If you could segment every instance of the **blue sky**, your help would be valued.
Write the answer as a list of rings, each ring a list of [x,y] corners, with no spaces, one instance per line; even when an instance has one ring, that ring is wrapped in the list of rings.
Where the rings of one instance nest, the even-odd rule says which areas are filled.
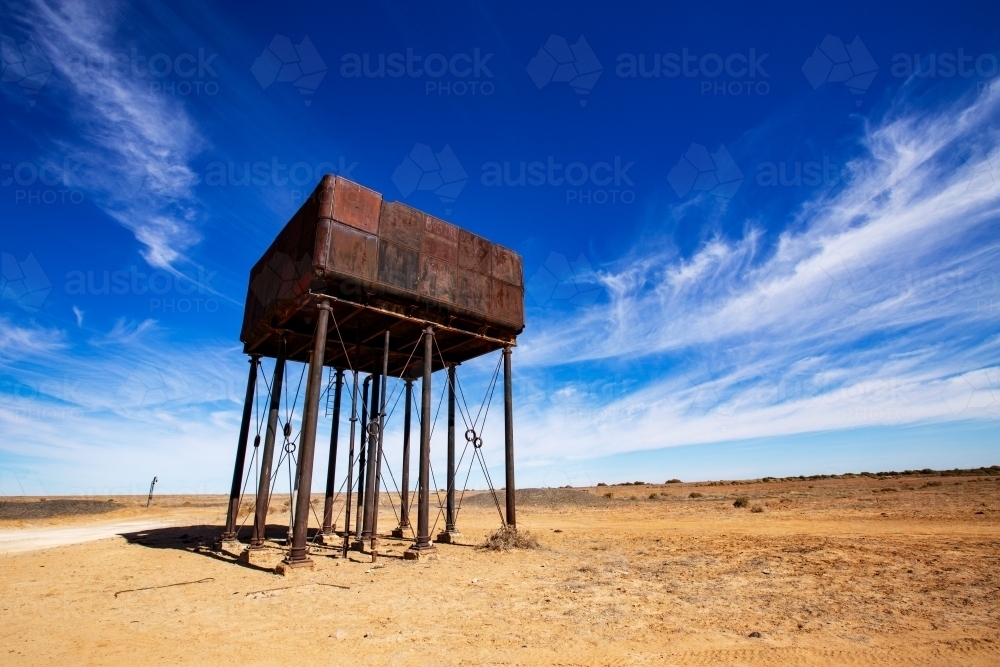
[[[910,3],[744,6],[724,3],[630,9],[572,3],[331,6],[327,3],[38,3],[4,3],[0,215],[3,286],[0,308],[0,494],[142,492],[156,474],[164,491],[224,491],[229,484],[246,370],[238,335],[249,269],[323,173],[337,173],[513,248],[524,256],[528,324],[515,355],[518,485],[713,478],[995,464],[1000,460],[1000,82],[1000,10],[989,3],[956,3],[917,10]],[[497,361],[487,357],[459,369],[470,403],[479,403]],[[502,427],[497,404],[488,416],[485,453],[491,469],[502,468]],[[443,428],[434,433],[434,470],[443,477]],[[399,424],[390,423],[389,442],[399,442]]]

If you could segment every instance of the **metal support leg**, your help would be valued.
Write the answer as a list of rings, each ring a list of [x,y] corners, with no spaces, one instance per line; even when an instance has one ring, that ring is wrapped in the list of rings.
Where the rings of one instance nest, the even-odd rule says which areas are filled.
[[[345,510],[345,521],[343,551],[343,557],[346,558],[350,543],[352,498],[355,443],[355,436],[356,424],[358,420],[357,413],[358,387],[358,372],[354,370],[351,400],[350,435],[349,442],[347,484],[347,492]]]
[[[336,461],[338,444],[342,393],[344,374],[342,370],[337,369],[335,380],[335,390],[330,443],[330,447],[324,507],[322,534],[329,536],[333,535],[335,530],[333,523],[333,506],[336,478]]]
[[[380,503],[381,475],[383,452],[383,437],[386,413],[388,361],[389,353],[390,333],[387,329],[385,333],[381,379],[381,387],[377,421],[378,425],[374,489],[374,496],[372,518],[371,547],[372,563],[377,562],[378,546],[378,522]]]
[[[260,355],[251,355],[250,366],[238,443],[237,452],[226,522],[224,531],[220,537],[220,542],[236,540],[236,523],[238,516],[248,438],[252,417],[259,360]]]
[[[410,459],[411,408],[412,404],[412,379],[405,379],[405,402],[401,483],[401,503],[399,527],[392,532],[392,536],[396,538],[403,538],[406,530],[410,528],[408,509],[409,509]]]
[[[356,519],[355,526],[356,541],[352,545],[352,549],[362,550],[361,536],[363,525],[363,518],[365,503],[366,455],[368,412],[368,394],[371,377],[367,376],[362,384],[362,393],[361,400],[362,404],[360,422],[359,464]]]
[[[515,488],[514,467],[513,403],[512,384],[511,348],[507,346],[503,350],[504,372],[504,401],[505,423],[505,473],[506,521],[509,526],[516,528]]]
[[[455,432],[456,366],[448,366],[447,370],[448,384],[447,393],[448,397],[447,426],[447,476],[445,529],[437,537],[437,542],[451,543],[461,536],[456,528],[455,495],[456,477]]]
[[[278,428],[279,414],[287,345],[286,340],[283,336],[279,343],[271,389],[271,393],[263,451],[261,456],[254,526],[249,548],[254,549],[263,547],[265,538],[266,520],[270,495],[271,469],[273,460],[274,446]]]
[[[376,491],[375,482],[377,463],[377,438],[374,430],[377,426],[377,418],[379,399],[379,394],[381,382],[378,374],[372,374],[372,382],[369,420],[366,426],[368,437],[367,457],[368,465],[366,480],[363,526],[361,541],[370,540],[371,532],[374,496]]]
[[[434,338],[434,331],[432,327],[427,327],[424,332],[424,350],[421,419],[420,459],[419,466],[418,523],[416,541],[403,555],[409,559],[419,558],[422,554],[436,552],[436,547],[430,542],[429,507],[430,463],[430,442],[432,414],[431,409],[432,395],[431,391],[432,361]]]
[[[299,566],[313,563],[308,556],[307,535],[310,511],[312,472],[324,360],[326,355],[327,329],[331,307],[325,301],[318,305],[318,318],[314,339],[314,346],[310,357],[306,394],[303,411],[299,461],[299,484],[292,547],[284,563],[291,566]]]

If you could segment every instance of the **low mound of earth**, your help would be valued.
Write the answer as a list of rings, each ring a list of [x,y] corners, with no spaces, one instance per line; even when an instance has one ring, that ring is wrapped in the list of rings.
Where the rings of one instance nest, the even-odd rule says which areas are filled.
[[[124,509],[125,505],[114,501],[97,500],[57,499],[31,500],[19,500],[0,501],[0,519],[7,520],[33,520],[88,515],[104,514]]]
[[[562,488],[527,488],[525,489],[516,489],[516,502],[518,506],[548,507],[563,506],[588,506],[592,507],[608,505],[609,501],[604,498],[585,491]],[[495,503],[493,496],[489,491],[479,492],[472,496],[466,495],[461,504],[475,507],[493,507]],[[498,490],[495,495],[501,507],[505,507],[506,495],[504,490]]]

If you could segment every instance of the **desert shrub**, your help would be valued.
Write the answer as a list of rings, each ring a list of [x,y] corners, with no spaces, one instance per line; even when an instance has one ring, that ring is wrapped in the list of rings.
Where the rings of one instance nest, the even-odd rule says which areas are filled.
[[[781,497],[780,502],[784,504],[791,503],[792,501],[792,499],[788,498],[782,498]]]
[[[922,487],[922,488],[933,487],[937,487],[942,486],[943,483],[939,481],[933,481],[925,483]]]
[[[604,496],[602,497],[610,499],[614,497],[614,494],[609,492],[602,495]]]
[[[746,508],[749,504],[749,499],[746,497],[739,497],[734,501],[733,506],[736,508]]]
[[[637,500],[638,498],[637,496],[633,495],[628,497],[629,500]]]
[[[479,548],[496,551],[509,551],[512,549],[539,549],[540,545],[537,539],[527,531],[519,531],[515,528],[510,526],[504,526],[493,532]]]
[[[688,497],[691,498],[699,498],[703,497],[703,494],[698,492],[691,492]]]
[[[651,493],[648,498],[651,500],[658,500],[659,498],[659,494],[655,493]]]
[[[680,479],[673,478],[675,479],[670,479],[666,481],[666,484],[682,483]]]
[[[760,505],[753,505],[751,509],[752,514],[753,513],[762,513],[764,512],[764,508]]]
[[[603,487],[607,486],[607,484],[603,482],[601,482],[597,484],[597,487]]]

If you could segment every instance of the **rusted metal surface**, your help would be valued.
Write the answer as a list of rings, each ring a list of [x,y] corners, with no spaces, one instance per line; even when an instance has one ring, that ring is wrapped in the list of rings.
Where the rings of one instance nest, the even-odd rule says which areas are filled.
[[[450,533],[456,531],[455,520],[456,453],[455,446],[455,407],[456,395],[455,391],[456,373],[456,366],[449,366],[447,370],[447,461],[446,520],[445,532]]]
[[[330,444],[325,495],[322,531],[324,535],[332,535],[334,531],[333,522],[333,505],[336,477],[336,461],[338,446],[342,393],[344,374],[341,369],[336,369],[335,387]]]
[[[393,537],[403,538],[406,530],[410,528],[409,515],[410,454],[412,390],[413,380],[408,378],[405,382],[405,391],[403,399],[405,401],[404,416],[401,485],[401,493],[400,520],[398,528],[393,531]]]
[[[506,346],[503,351],[504,375],[505,453],[505,486],[506,508],[506,521],[509,526],[516,527],[515,483],[514,468],[513,403],[511,348]]]
[[[297,469],[298,480],[297,499],[295,507],[294,527],[291,550],[283,561],[290,565],[298,565],[309,561],[308,555],[307,536],[309,518],[312,511],[310,501],[316,434],[318,423],[318,407],[321,390],[324,357],[330,308],[327,304],[320,304],[314,339],[314,345],[310,355],[306,391],[304,399],[299,453]]]
[[[398,202],[384,202],[379,194],[342,178],[327,175],[252,269],[241,336],[246,351],[274,357],[281,332],[289,337],[290,360],[303,361],[308,351],[318,301],[311,294],[325,294],[338,299],[331,304],[332,327],[343,337],[345,346],[327,344],[325,364],[356,368],[376,368],[381,362],[379,331],[392,330],[389,375],[419,375],[420,367],[403,368],[410,346],[426,324],[435,324],[444,359],[434,361],[434,371],[446,363],[458,363],[514,343],[524,326],[524,287],[520,255],[473,233]],[[340,328],[353,318],[358,326]],[[393,323],[393,315],[409,318]],[[355,343],[368,340],[356,351]],[[370,308],[362,313],[356,312],[361,306]]]
[[[430,540],[429,506],[430,490],[430,458],[432,379],[432,362],[434,347],[434,331],[432,327],[427,327],[424,332],[422,396],[421,406],[418,499],[418,515],[416,541],[409,549],[418,553],[437,550]]]
[[[350,541],[352,497],[355,444],[355,436],[356,424],[358,420],[357,413],[358,389],[358,372],[352,372],[353,379],[352,386],[350,428],[348,457],[347,490],[345,509],[345,524],[343,536],[343,548],[342,557],[346,559]]]
[[[263,449],[260,460],[260,468],[256,501],[254,526],[250,543],[250,548],[259,548],[263,546],[266,535],[266,519],[270,494],[270,481],[275,441],[277,433],[287,344],[283,338],[279,340],[277,356],[271,387],[271,393]]]
[[[237,454],[235,463],[226,523],[224,531],[220,538],[222,540],[231,540],[236,539],[236,523],[242,489],[243,475],[252,414],[259,360],[259,356],[251,355],[250,366],[240,430],[238,441]]]

